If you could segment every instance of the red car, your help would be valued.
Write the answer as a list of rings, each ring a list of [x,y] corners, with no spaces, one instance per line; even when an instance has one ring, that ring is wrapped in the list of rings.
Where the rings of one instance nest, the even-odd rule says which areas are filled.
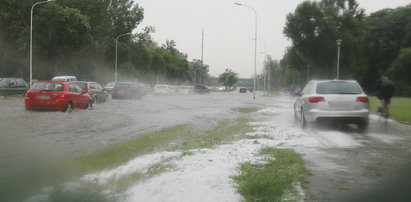
[[[34,83],[31,89],[26,93],[25,100],[25,106],[26,110],[41,109],[60,110],[64,112],[71,112],[75,108],[81,108],[86,109],[92,107],[92,98],[80,88],[77,84],[69,82],[59,81],[40,81]]]

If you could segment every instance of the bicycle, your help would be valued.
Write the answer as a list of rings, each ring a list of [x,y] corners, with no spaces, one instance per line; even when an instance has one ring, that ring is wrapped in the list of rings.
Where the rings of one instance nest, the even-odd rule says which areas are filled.
[[[385,121],[387,121],[389,117],[389,112],[388,103],[387,105],[385,101],[381,101],[381,107],[379,107],[378,112],[379,112],[380,120],[385,119]]]

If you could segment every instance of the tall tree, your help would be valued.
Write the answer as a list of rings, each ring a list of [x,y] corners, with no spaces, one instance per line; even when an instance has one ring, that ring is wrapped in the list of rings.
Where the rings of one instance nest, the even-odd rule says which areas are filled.
[[[230,69],[226,69],[224,73],[220,74],[219,78],[219,82],[222,83],[225,87],[227,91],[228,87],[232,87],[238,80],[239,78],[238,74],[234,72]]]
[[[294,13],[287,14],[286,25],[284,29],[284,34],[292,40],[291,56],[298,56],[296,57],[290,57],[287,59],[296,59],[295,63],[290,60],[289,64],[304,62],[304,66],[309,65],[312,67],[312,72],[319,78],[335,78],[336,66],[337,47],[336,40],[341,38],[343,42],[341,50],[343,56],[341,60],[341,74],[343,78],[352,77],[356,75],[351,73],[362,63],[360,56],[362,52],[359,45],[363,37],[362,27],[364,15],[363,9],[358,9],[358,3],[354,0],[323,0],[319,2],[311,1],[305,1],[298,5]]]

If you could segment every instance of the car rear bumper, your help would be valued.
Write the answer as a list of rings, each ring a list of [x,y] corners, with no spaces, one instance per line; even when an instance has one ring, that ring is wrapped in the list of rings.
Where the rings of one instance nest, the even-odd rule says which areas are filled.
[[[42,101],[32,100],[26,97],[25,100],[25,108],[28,110],[35,109],[54,110],[63,110],[66,108],[67,104],[67,103],[61,100],[55,101]]]
[[[338,121],[340,120],[346,122],[368,121],[369,114],[369,110],[367,109],[355,110],[327,110],[313,109],[306,112],[305,112],[304,116],[307,122],[315,122],[319,121],[328,120]]]

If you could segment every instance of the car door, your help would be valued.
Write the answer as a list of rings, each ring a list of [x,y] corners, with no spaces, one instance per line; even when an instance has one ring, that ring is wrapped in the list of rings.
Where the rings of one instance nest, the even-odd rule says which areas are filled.
[[[91,91],[93,95],[96,95],[97,99],[101,101],[102,99],[103,101],[104,97],[101,86],[100,86],[96,83],[90,83],[89,86]]]
[[[81,108],[86,108],[90,100],[90,96],[86,93],[84,91],[80,86],[76,85],[75,86],[78,93],[79,91],[78,97],[79,103]]]

